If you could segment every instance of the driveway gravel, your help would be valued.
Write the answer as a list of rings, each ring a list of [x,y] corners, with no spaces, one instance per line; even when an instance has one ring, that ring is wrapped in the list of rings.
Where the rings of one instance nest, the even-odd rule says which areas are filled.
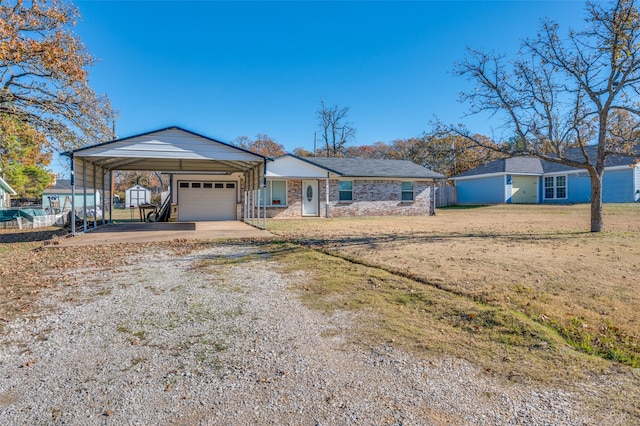
[[[429,362],[384,345],[366,349],[353,343],[350,312],[330,316],[303,307],[289,283],[306,279],[303,273],[285,274],[279,271],[275,260],[258,256],[252,246],[220,245],[186,255],[163,251],[142,255],[131,265],[112,270],[94,269],[70,270],[78,283],[53,291],[41,298],[39,314],[5,323],[0,340],[0,424],[142,425],[191,424],[245,425],[250,424],[297,425],[450,425],[535,425],[592,424],[589,418],[583,418],[574,393],[507,384],[484,374],[468,363],[453,359]]]

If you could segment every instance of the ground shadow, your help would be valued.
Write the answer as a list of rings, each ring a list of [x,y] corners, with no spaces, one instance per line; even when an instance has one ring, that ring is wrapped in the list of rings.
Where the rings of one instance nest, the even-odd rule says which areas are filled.
[[[47,228],[42,230],[38,229],[8,230],[3,230],[6,232],[0,232],[0,244],[22,243],[29,242],[41,242],[48,241],[56,237],[62,237],[69,234],[69,228]]]

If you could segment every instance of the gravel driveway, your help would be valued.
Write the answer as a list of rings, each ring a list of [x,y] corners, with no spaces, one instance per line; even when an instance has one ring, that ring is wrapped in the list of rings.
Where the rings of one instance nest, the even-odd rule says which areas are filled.
[[[181,256],[162,251],[140,257],[134,264],[114,271],[90,270],[70,271],[84,284],[69,286],[43,297],[39,316],[7,323],[2,334],[0,352],[0,424],[146,425],[169,424],[213,424],[236,425],[259,424],[313,425],[374,424],[414,425],[475,424],[590,424],[574,408],[575,395],[558,391],[545,391],[507,385],[483,375],[468,363],[447,358],[437,363],[415,360],[409,354],[384,346],[366,350],[350,342],[350,314],[342,313],[330,317],[304,307],[288,285],[293,280],[305,280],[304,274],[281,275],[273,260],[259,257],[234,263],[232,259],[253,253],[253,247],[219,246]],[[231,259],[225,263],[206,261],[222,256]]]

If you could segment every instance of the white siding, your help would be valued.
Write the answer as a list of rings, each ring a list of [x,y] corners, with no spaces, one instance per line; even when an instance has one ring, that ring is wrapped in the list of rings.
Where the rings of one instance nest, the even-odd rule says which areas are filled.
[[[326,170],[289,155],[285,155],[267,163],[267,170],[266,177],[273,177],[304,178],[326,178],[328,174]]]

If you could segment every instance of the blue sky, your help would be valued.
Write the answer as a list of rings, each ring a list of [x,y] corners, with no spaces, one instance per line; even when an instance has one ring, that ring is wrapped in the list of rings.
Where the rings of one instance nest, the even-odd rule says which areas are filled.
[[[535,35],[542,18],[551,17],[566,29],[583,27],[584,5],[583,1],[505,1],[335,2],[99,1],[75,1],[83,18],[74,29],[98,62],[90,70],[90,83],[97,92],[107,94],[120,115],[117,125],[117,135],[123,137],[175,125],[224,141],[244,135],[268,134],[290,151],[299,145],[311,150],[317,125],[316,113],[321,97],[328,104],[350,107],[349,119],[357,130],[356,145],[420,136],[435,115],[446,122],[464,123],[477,133],[487,133],[492,122],[483,117],[464,118],[466,106],[458,102],[458,94],[469,87],[465,79],[452,74],[454,62],[463,59],[467,46],[511,54],[517,53],[521,39]]]

